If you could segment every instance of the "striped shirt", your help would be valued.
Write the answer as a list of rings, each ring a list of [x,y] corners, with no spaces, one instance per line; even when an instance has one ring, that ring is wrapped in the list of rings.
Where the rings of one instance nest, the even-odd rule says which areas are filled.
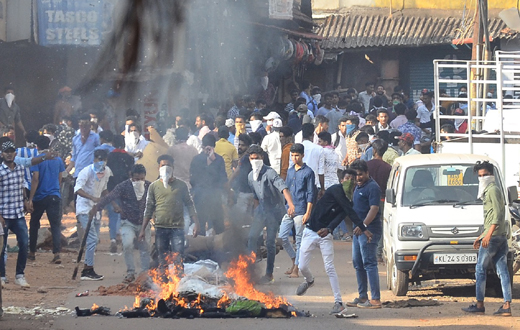
[[[17,154],[16,155],[21,158],[31,158],[36,157],[38,156],[38,152],[36,148],[32,149],[33,148],[24,147],[23,148],[19,148],[16,150]],[[31,185],[32,173],[29,167],[28,167],[24,169],[24,187],[28,189],[29,190],[31,189]]]
[[[8,166],[3,163],[0,166],[0,215],[5,219],[18,219],[24,217],[23,193],[24,183],[24,167],[17,165],[11,170]]]

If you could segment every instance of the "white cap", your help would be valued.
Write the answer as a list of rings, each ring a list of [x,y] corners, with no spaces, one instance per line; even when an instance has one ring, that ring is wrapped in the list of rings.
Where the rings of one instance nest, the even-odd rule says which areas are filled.
[[[271,112],[266,116],[264,116],[264,119],[267,120],[279,119],[281,118],[279,114],[276,112],[273,111]]]
[[[273,122],[272,127],[277,128],[281,128],[283,126],[282,121],[281,119],[277,118],[273,120]]]
[[[233,127],[235,123],[234,124],[234,120],[230,118],[231,119],[226,119],[225,124],[226,127]]]

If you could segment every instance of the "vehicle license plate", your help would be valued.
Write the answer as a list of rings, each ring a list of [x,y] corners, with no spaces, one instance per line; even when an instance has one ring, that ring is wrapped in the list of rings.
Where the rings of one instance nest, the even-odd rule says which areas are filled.
[[[449,253],[445,254],[435,253],[434,256],[434,264],[475,264],[477,261],[477,254],[475,253],[460,254],[454,253]]]
[[[463,175],[461,172],[460,174],[454,175],[448,175],[447,178],[448,178],[447,185],[450,186],[462,186],[463,184]]]

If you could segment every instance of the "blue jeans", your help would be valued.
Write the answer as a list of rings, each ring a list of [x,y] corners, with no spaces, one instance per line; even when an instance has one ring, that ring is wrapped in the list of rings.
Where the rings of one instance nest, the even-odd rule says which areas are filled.
[[[363,300],[368,298],[368,284],[370,284],[372,300],[380,300],[380,288],[377,259],[376,255],[378,242],[381,235],[379,234],[373,234],[371,241],[369,242],[367,237],[363,234],[353,237],[352,252],[353,265],[356,271],[359,298]]]
[[[26,221],[24,217],[17,219],[4,219],[6,226],[4,229],[4,242],[7,242],[8,234],[9,230],[15,234],[17,241],[19,249],[17,260],[16,269],[16,275],[24,275],[24,272],[26,265],[28,249],[28,230]],[[6,243],[2,247],[2,251],[0,255],[0,277],[6,277],[5,264],[5,260],[4,256],[6,253]]]
[[[115,240],[119,231],[121,223],[121,221],[120,214],[114,211],[114,208],[110,202],[106,207],[107,213],[108,211],[109,225],[109,235],[111,240]]]
[[[295,265],[299,265],[299,258],[300,248],[302,237],[304,227],[302,223],[303,215],[299,215],[292,218],[286,214],[283,218],[280,227],[279,237],[282,239],[282,244],[284,249],[288,254],[290,258],[295,260]],[[293,247],[289,240],[291,232],[293,225],[294,225],[296,233],[296,251],[294,251]]]
[[[496,271],[500,279],[504,301],[511,302],[512,299],[510,275],[508,271],[507,263],[508,245],[506,236],[492,236],[492,237],[487,248],[480,246],[476,268],[476,295],[477,301],[484,301],[487,273],[487,269],[492,262],[495,266]]]
[[[94,266],[94,256],[98,241],[101,223],[101,219],[100,212],[97,212],[95,217],[93,218],[91,226],[87,237],[85,251],[85,266]],[[89,217],[88,214],[78,214],[77,217],[78,222],[79,222],[85,231],[87,226]]]
[[[141,225],[136,225],[127,220],[121,220],[121,236],[122,240],[123,250],[125,261],[127,268],[127,274],[131,275],[136,273],[135,269],[134,256],[133,249],[134,251],[134,239],[138,236],[141,229]],[[138,245],[140,254],[141,267],[142,271],[147,271],[150,266],[150,252],[149,247],[151,239],[151,234],[150,225],[148,225],[145,231],[145,241],[138,241]]]
[[[276,251],[276,239],[282,218],[285,214],[285,207],[281,206],[275,207],[265,207],[261,204],[255,209],[253,221],[248,238],[248,248],[250,252],[258,253],[258,240],[265,226],[267,230],[266,242],[267,258],[266,274],[271,275],[273,274]]]
[[[184,245],[185,239],[184,232],[184,228],[164,228],[156,227],[156,245],[159,261],[159,268],[163,270],[167,268],[169,263],[173,263],[174,265],[182,270],[182,259],[184,252]]]

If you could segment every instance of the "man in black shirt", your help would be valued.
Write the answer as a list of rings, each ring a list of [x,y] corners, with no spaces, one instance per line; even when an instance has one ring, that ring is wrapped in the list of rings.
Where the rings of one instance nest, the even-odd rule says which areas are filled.
[[[110,178],[107,184],[107,191],[110,192],[120,183],[130,178],[130,174],[132,167],[134,164],[134,158],[125,151],[125,145],[124,136],[118,135],[113,138],[112,144],[116,148],[108,154],[107,161],[107,166],[111,169],[113,174]],[[116,253],[117,251],[116,237],[119,232],[121,220],[120,215],[121,210],[118,202],[114,200],[106,206],[108,212],[109,222],[109,235],[111,240],[110,251],[112,253]]]
[[[207,231],[210,233],[212,228],[215,235],[224,232],[222,197],[225,191],[228,190],[228,181],[225,169],[225,163],[223,158],[214,152],[216,141],[215,137],[211,134],[206,134],[202,140],[203,152],[193,158],[190,167],[190,183],[192,187],[193,201],[199,217],[200,225],[200,235],[206,235],[206,221],[208,225]]]
[[[372,236],[371,232],[367,230],[363,223],[353,210],[351,201],[353,192],[355,185],[356,172],[348,169],[343,172],[344,181],[340,184],[333,185],[326,190],[323,196],[315,205],[304,230],[300,248],[299,268],[305,279],[305,280],[296,290],[296,295],[302,295],[306,293],[307,289],[314,285],[314,279],[309,267],[311,256],[311,252],[316,248],[320,248],[325,267],[335,299],[335,303],[331,313],[340,313],[344,308],[340,291],[338,277],[334,266],[333,231],[347,215],[357,227],[354,231],[355,236],[363,234],[367,236],[369,240]]]

